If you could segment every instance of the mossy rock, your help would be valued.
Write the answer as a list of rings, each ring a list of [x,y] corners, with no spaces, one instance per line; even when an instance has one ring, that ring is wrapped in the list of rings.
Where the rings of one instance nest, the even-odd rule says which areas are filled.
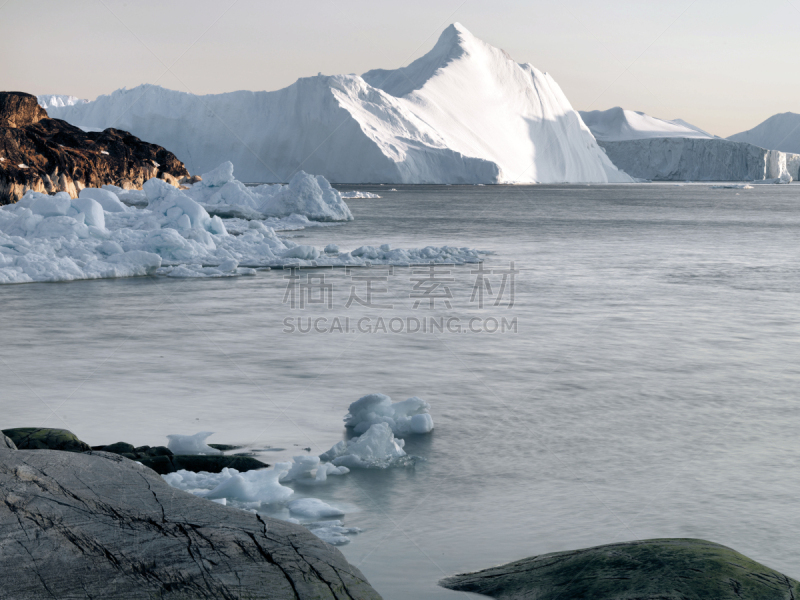
[[[2,433],[10,438],[19,450],[41,449],[58,450],[72,452],[83,452],[91,450],[90,446],[79,439],[72,432],[63,429],[41,428],[17,428],[3,430]]]
[[[655,539],[614,544],[537,556],[477,572],[453,576],[440,581],[440,585],[453,590],[476,593],[504,600],[554,600],[559,599],[628,600],[790,600],[800,597],[800,583],[729,548],[715,543],[696,539]]]

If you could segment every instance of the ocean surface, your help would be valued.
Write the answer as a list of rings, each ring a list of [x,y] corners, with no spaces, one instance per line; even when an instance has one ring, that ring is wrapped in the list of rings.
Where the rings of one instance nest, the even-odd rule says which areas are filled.
[[[295,486],[297,496],[315,496],[349,511],[344,523],[364,530],[341,549],[387,600],[468,597],[436,586],[441,577],[542,553],[652,537],[698,537],[725,544],[791,576],[800,578],[800,186],[757,186],[752,190],[714,189],[707,185],[465,187],[361,186],[383,198],[349,201],[355,222],[285,233],[299,243],[352,249],[363,244],[402,247],[457,245],[490,251],[483,266],[303,271],[262,271],[257,276],[213,280],[154,278],[1,286],[2,324],[2,427],[45,426],[68,428],[89,443],[165,444],[167,433],[217,432],[207,441],[257,448],[268,462],[304,453],[320,454],[345,436],[342,419],[350,403],[366,393],[383,392],[398,401],[416,395],[431,403],[435,432],[407,440],[406,451],[422,458],[413,468],[352,472],[315,488]]]

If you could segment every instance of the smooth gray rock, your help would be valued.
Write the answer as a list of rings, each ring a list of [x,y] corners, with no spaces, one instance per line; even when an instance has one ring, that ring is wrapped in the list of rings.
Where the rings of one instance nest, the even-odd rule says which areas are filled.
[[[578,550],[540,555],[477,572],[453,576],[440,581],[440,585],[453,590],[476,593],[504,600],[564,600],[578,598],[601,600],[793,600],[800,597],[800,583],[729,548],[715,543],[697,539],[654,539],[613,544]]]
[[[17,448],[13,441],[7,436],[1,433],[0,434],[0,450],[3,449],[17,450]]]
[[[341,553],[302,527],[219,505],[170,487],[154,471],[118,455],[101,452],[74,453],[44,450],[0,451],[0,600],[29,600],[45,598],[146,599],[330,599],[353,600],[381,598],[356,568],[348,564]]]

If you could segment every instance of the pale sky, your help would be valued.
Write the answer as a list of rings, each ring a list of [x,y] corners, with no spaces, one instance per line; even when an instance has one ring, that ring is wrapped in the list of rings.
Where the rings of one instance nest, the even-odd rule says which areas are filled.
[[[362,73],[372,68],[400,68],[429,50],[444,27],[457,20],[478,37],[507,51],[517,62],[529,62],[553,76],[577,110],[606,109],[617,105],[667,119],[681,118],[717,135],[726,136],[751,128],[776,112],[800,112],[800,0],[593,0],[406,0],[399,2],[356,0],[0,0],[0,90],[69,94],[91,99],[121,87],[150,83],[193,93],[218,93],[241,89],[272,90],[287,86],[300,77],[318,74]]]

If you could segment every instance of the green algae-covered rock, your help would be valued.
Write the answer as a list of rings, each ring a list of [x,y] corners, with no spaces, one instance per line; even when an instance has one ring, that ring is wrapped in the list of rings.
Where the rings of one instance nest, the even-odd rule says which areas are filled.
[[[19,450],[44,449],[74,452],[83,452],[91,450],[90,446],[79,439],[72,432],[63,429],[41,428],[16,428],[3,430],[2,433],[10,438]]]
[[[729,548],[715,543],[696,539],[654,539],[613,544],[578,550],[541,555],[473,573],[456,575],[442,580],[439,585],[457,591],[472,592],[504,600],[554,600],[558,599],[631,600],[790,600],[800,597],[800,583]]]

